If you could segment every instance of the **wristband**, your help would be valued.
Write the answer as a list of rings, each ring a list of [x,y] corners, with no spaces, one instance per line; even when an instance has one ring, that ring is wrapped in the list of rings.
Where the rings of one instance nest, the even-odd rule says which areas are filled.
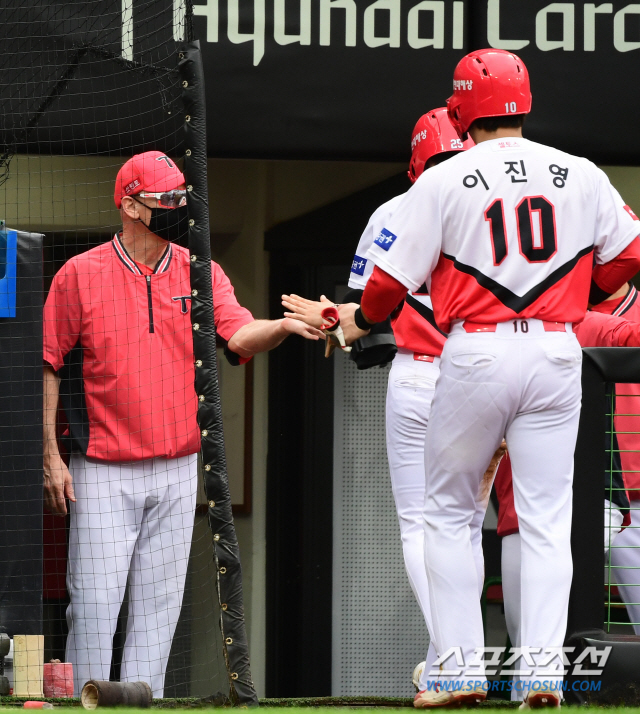
[[[368,331],[372,328],[373,324],[369,323],[365,318],[360,307],[354,312],[354,320],[356,325],[359,329],[364,331]]]

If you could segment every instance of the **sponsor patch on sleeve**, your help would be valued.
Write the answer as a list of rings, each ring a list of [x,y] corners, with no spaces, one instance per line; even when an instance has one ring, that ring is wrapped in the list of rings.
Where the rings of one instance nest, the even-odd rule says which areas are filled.
[[[625,204],[624,209],[632,218],[632,219],[637,221],[640,220],[638,217],[630,207],[631,206],[626,205]]]
[[[394,242],[396,240],[397,236],[385,228],[383,228],[379,235],[375,238],[374,243],[380,246],[383,250],[388,251],[391,246]]]
[[[355,254],[354,256],[351,268],[351,272],[359,276],[363,276],[367,263],[367,259],[361,257]]]

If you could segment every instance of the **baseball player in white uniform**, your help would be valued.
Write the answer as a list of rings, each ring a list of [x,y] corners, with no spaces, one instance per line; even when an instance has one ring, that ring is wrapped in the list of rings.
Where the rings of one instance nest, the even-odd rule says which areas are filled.
[[[439,371],[440,356],[446,337],[436,325],[431,302],[425,286],[415,291],[408,291],[401,309],[392,322],[398,351],[390,369],[386,405],[386,441],[391,483],[399,521],[406,572],[430,634],[433,630],[424,562],[424,541],[422,519],[425,483],[424,466],[424,446],[432,398]],[[471,140],[462,142],[448,119],[446,107],[430,111],[421,117],[413,131],[409,178],[413,184],[426,168],[430,168],[473,145]],[[371,217],[360,239],[352,265],[348,284],[351,289],[364,290],[375,266],[368,251],[402,199],[400,194],[378,208]],[[424,666],[416,668],[414,682],[419,690],[425,689],[428,681],[436,681],[439,675],[431,673],[432,665],[438,656],[431,641]],[[482,519],[475,523],[472,537],[476,566],[482,579],[484,566],[481,538]]]
[[[424,446],[432,398],[439,373],[440,356],[447,336],[436,325],[430,298],[424,285],[416,291],[408,291],[392,319],[393,332],[398,348],[389,376],[386,406],[386,440],[392,488],[400,527],[405,565],[410,584],[424,616],[428,631],[433,632],[424,558],[423,509],[425,492]],[[471,139],[462,142],[449,120],[446,108],[438,108],[428,112],[419,119],[412,134],[412,153],[408,175],[412,185],[424,171],[474,145]],[[358,298],[373,272],[374,263],[369,250],[402,199],[403,194],[388,200],[373,213],[360,239],[353,260],[348,284],[354,291],[345,296],[345,301]],[[484,561],[482,547],[482,525],[493,477],[502,453],[501,449],[485,475],[481,489],[478,508],[471,526],[471,537],[480,590],[484,577]],[[287,295],[282,303],[290,312],[285,312],[285,316],[306,320],[310,325],[318,327],[322,324],[321,310],[329,301],[318,302]],[[431,641],[426,659],[415,668],[413,682],[418,691],[426,689],[429,682],[435,683],[439,676],[438,668],[432,669],[438,653]]]
[[[475,702],[486,699],[486,676],[475,651],[483,645],[483,628],[470,533],[480,482],[494,452],[506,437],[512,461],[515,503],[522,540],[522,607],[521,640],[532,666],[523,707],[558,706],[561,701],[559,660],[544,665],[544,652],[563,645],[572,572],[570,538],[573,456],[579,419],[581,350],[571,327],[584,317],[588,302],[597,303],[613,293],[640,268],[640,225],[602,171],[588,161],[522,138],[522,124],[532,105],[528,74],[523,61],[509,52],[491,49],[473,52],[461,60],[454,73],[454,91],[448,102],[449,117],[462,139],[469,133],[478,145],[425,172],[403,198],[370,249],[376,265],[364,291],[360,308],[345,304],[340,312],[346,339],[351,342],[367,333],[368,326],[385,319],[408,289],[415,290],[426,282],[439,328],[450,334],[443,351],[426,440],[425,558],[436,648],[440,653],[459,652],[462,665],[449,658],[442,673],[440,689],[417,693],[414,705],[419,708]]]
[[[497,535],[502,538],[502,583],[505,619],[510,640],[514,647],[520,646],[521,558],[521,543],[518,520],[514,505],[511,462],[508,455],[499,465],[494,485],[499,505],[498,512]],[[574,329],[581,347],[640,347],[640,324],[612,314],[602,314],[592,310],[586,313],[585,319]],[[630,525],[629,501],[624,490],[619,454],[614,451],[611,469],[604,472],[604,530],[604,550],[606,555],[612,547],[616,549],[614,541],[622,528]],[[523,697],[519,676],[515,674],[511,690],[511,699],[521,701]],[[614,449],[619,448],[614,440]]]

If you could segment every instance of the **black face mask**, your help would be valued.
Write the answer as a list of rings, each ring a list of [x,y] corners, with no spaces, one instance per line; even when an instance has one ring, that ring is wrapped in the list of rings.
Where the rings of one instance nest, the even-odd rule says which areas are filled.
[[[162,239],[185,246],[187,245],[189,223],[187,205],[172,209],[160,208],[151,208],[151,217],[147,225],[150,231]]]

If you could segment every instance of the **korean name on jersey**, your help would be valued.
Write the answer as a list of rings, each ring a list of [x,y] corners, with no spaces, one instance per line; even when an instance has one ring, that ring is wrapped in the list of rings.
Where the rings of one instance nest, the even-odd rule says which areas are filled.
[[[602,264],[614,259],[640,232],[640,223],[601,170],[589,161],[525,139],[513,138],[488,140],[425,172],[402,198],[369,250],[376,265],[414,291],[426,281],[440,328],[448,332],[451,321],[467,319],[501,322],[517,315],[557,321],[578,322],[586,311],[593,261]]]

